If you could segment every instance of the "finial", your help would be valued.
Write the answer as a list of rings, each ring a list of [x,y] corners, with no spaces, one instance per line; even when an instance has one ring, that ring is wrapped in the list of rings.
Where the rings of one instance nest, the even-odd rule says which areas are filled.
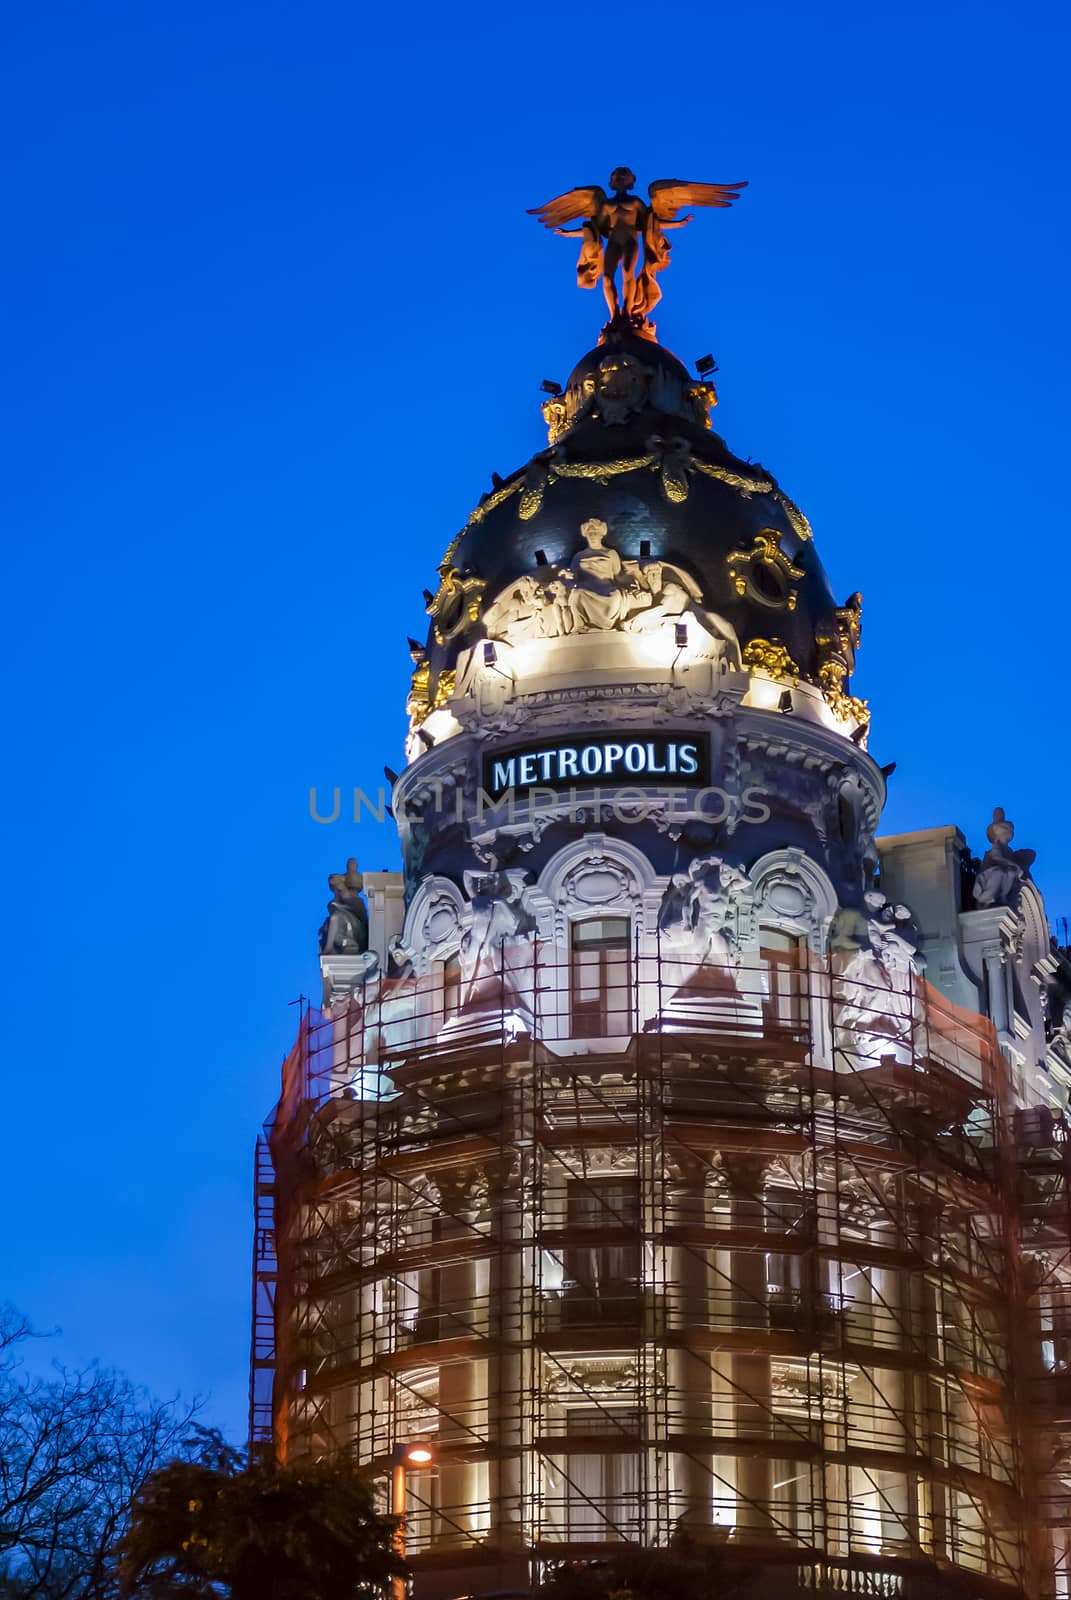
[[[710,184],[673,179],[657,180],[648,186],[648,201],[631,192],[637,178],[627,167],[618,167],[610,174],[610,196],[599,186],[577,187],[528,212],[554,233],[582,239],[577,271],[579,287],[592,289],[601,280],[611,320],[610,324],[653,339],[656,331],[648,316],[661,297],[656,275],[669,265],[671,249],[664,230],[685,226],[692,217],[678,215],[686,205],[728,208],[747,185],[745,181],[728,184]],[[565,227],[569,222],[579,222],[579,227]],[[616,280],[619,268],[621,275],[620,291]]]

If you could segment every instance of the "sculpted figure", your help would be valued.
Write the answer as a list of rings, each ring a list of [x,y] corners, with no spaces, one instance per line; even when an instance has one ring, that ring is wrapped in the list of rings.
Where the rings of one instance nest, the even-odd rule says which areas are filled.
[[[727,964],[737,951],[737,939],[729,925],[732,919],[734,895],[748,882],[745,874],[715,857],[697,857],[690,864],[689,875],[692,881],[690,921],[694,932],[699,960]]]
[[[973,887],[973,898],[980,908],[1003,906],[1016,910],[1031,866],[1036,858],[1034,850],[1011,850],[1009,846],[1014,834],[1014,825],[1007,820],[1003,808],[997,806],[987,830],[990,847],[985,856]]]
[[[627,621],[625,625],[630,631],[647,633],[656,631],[666,622],[675,622],[687,617],[693,618],[706,633],[717,642],[730,669],[740,669],[741,657],[737,636],[731,624],[702,607],[702,590],[691,575],[668,563],[652,560],[639,568],[639,578],[652,597],[650,605]]]
[[[864,903],[869,914],[867,925],[869,942],[879,961],[887,967],[910,967],[919,943],[919,935],[911,910],[902,904],[893,905],[879,890],[872,890],[864,894]]]
[[[610,176],[610,195],[598,186],[578,187],[529,212],[554,233],[582,240],[576,277],[581,288],[593,288],[601,281],[611,319],[619,316],[642,328],[661,296],[656,275],[669,264],[670,248],[664,230],[683,227],[692,217],[678,215],[686,205],[726,208],[737,198],[745,183],[709,184],[670,179],[650,183],[646,202],[631,191],[637,179],[629,169],[620,166]],[[617,272],[621,272],[621,290],[617,286]],[[564,225],[571,222],[580,222],[576,228]]]
[[[319,947],[322,954],[362,954],[368,950],[369,936],[368,913],[362,896],[363,878],[358,869],[355,858],[348,858],[345,874],[330,874],[328,881],[332,896],[328,906],[328,914],[319,931]]]
[[[633,610],[650,604],[650,596],[644,592],[636,577],[626,574],[620,553],[604,545],[608,532],[606,523],[599,519],[590,519],[582,524],[580,531],[587,548],[573,559],[572,569],[563,570],[562,578],[573,582],[568,597],[576,631],[614,628]]]
[[[835,966],[834,997],[837,1002],[837,1023],[844,1048],[860,1058],[875,1061],[910,1041],[916,999],[912,982],[918,938],[909,908],[891,904],[879,890],[864,894],[864,911],[843,907],[836,912],[830,932],[830,949],[841,958]]]
[[[528,874],[521,868],[490,871],[465,871],[464,876],[465,887],[470,897],[472,914],[471,925],[462,942],[462,953],[471,972],[483,954],[501,948],[508,940],[533,934],[537,924],[521,904]]]
[[[660,935],[673,939],[683,932],[690,933],[689,912],[691,881],[687,874],[672,874],[664,892],[658,915],[657,924]]]
[[[558,578],[543,584],[529,574],[523,574],[504,590],[486,610],[482,619],[489,638],[518,642],[525,639],[558,637],[572,630],[572,616],[566,601],[565,586]]]
[[[537,638],[556,638],[573,633],[617,629],[649,633],[688,615],[719,648],[718,653],[732,670],[740,668],[741,654],[735,632],[729,623],[703,608],[701,587],[689,573],[667,562],[624,560],[618,551],[607,545],[608,529],[602,519],[588,519],[579,530],[585,545],[566,568],[545,567],[540,578],[528,572],[511,581],[484,611],[482,619],[488,638],[514,643]]]
[[[736,937],[729,925],[733,916],[735,895],[748,882],[745,875],[716,856],[693,858],[686,873],[673,875],[664,893],[658,916],[659,931],[670,947],[675,947],[695,961],[729,962],[737,950]]]
[[[505,588],[484,612],[482,619],[488,638],[524,638],[538,635],[537,619],[541,605],[541,586],[531,575],[523,574]]]

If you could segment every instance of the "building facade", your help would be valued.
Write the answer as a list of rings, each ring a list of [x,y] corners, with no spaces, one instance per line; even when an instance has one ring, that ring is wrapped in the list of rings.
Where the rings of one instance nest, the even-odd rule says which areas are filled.
[[[867,751],[869,710],[850,688],[861,629],[861,597],[832,591],[807,520],[766,468],[734,456],[709,425],[714,393],[636,323],[618,316],[543,409],[548,443],[480,500],[441,560],[426,645],[414,644],[407,764],[392,793],[405,872],[338,875],[321,937],[323,1006],[305,1016],[258,1159],[251,1432],[290,1459],[345,1450],[386,1482],[398,1443],[427,1441],[435,1464],[410,1476],[407,1534],[418,1600],[530,1587],[548,1562],[688,1537],[761,1584],[860,1592],[1066,1595],[1071,1433],[1071,1169],[1064,1117],[1071,1074],[1071,965],[1052,939],[1027,852],[997,811],[980,860],[954,826],[887,838],[880,829],[886,775]]]

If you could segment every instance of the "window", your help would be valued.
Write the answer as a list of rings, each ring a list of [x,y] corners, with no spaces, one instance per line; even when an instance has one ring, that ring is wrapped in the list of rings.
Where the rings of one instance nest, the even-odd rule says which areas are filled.
[[[644,1532],[644,1498],[641,1494],[640,1456],[617,1449],[606,1453],[573,1453],[546,1461],[546,1479],[549,1519],[564,1539],[584,1541],[642,1540]],[[639,1411],[619,1408],[569,1407],[565,1414],[566,1431],[571,1439],[601,1433],[623,1443],[630,1437],[639,1438],[642,1420]]]
[[[567,1195],[567,1227],[574,1240],[564,1251],[564,1321],[575,1324],[603,1321],[626,1323],[635,1320],[641,1307],[637,1289],[641,1274],[641,1223],[639,1185],[636,1178],[569,1180]]]
[[[628,919],[607,917],[573,923],[571,938],[571,977],[572,981],[571,1032],[576,1038],[593,1038],[630,1032],[631,1023],[630,990],[630,924]]]
[[[446,959],[443,964],[443,1010],[444,1018],[449,1018],[457,1014],[460,1008],[461,992],[461,969],[459,956],[455,954]]]
[[[766,964],[768,974],[767,1027],[798,1030],[803,1024],[805,1019],[805,995],[806,973],[804,961],[805,942],[802,936],[780,928],[767,926],[760,929],[760,956]]]

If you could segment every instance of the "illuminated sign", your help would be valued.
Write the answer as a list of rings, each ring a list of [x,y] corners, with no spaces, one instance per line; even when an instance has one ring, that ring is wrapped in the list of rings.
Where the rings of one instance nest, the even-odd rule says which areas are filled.
[[[620,733],[539,742],[505,750],[484,753],[482,760],[482,787],[487,796],[496,799],[508,792],[541,787],[560,789],[598,784],[682,785],[702,787],[710,784],[710,742],[707,733],[690,732],[685,734],[629,731],[627,735]]]

